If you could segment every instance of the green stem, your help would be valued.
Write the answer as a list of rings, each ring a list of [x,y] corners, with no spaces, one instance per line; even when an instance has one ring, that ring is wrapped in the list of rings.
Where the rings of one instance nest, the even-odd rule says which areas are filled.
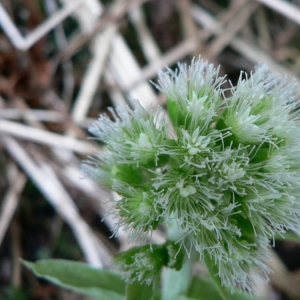
[[[191,256],[186,258],[181,270],[177,271],[173,269],[167,268],[165,272],[164,277],[162,289],[162,296],[161,300],[173,300],[176,296],[181,295],[185,295],[189,287],[192,275],[192,271],[193,265],[195,258],[195,251],[192,251]],[[174,222],[168,225],[168,239],[174,241],[178,241],[183,235],[183,233]]]
[[[217,268],[217,267],[210,257],[208,253],[205,250],[204,255],[204,261],[208,271],[217,289],[223,300],[232,300],[228,291],[221,283],[220,277],[216,275],[218,271]]]
[[[180,271],[177,271],[173,269],[167,269],[164,275],[163,285],[162,290],[162,300],[172,300],[176,298],[174,297],[181,295],[185,295],[189,287],[191,279],[192,269],[193,264],[192,259],[186,259],[186,260],[182,267]]]

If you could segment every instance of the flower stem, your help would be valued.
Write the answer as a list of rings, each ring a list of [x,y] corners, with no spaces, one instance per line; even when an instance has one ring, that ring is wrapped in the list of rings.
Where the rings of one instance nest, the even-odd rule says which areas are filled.
[[[192,271],[193,265],[195,258],[195,251],[190,251],[192,252],[189,257],[186,257],[181,270],[177,271],[173,269],[168,268],[165,272],[164,277],[162,291],[162,296],[161,300],[173,300],[176,296],[181,295],[185,295],[189,287],[192,275]],[[168,240],[178,241],[183,235],[183,231],[182,233],[175,222],[168,224]]]

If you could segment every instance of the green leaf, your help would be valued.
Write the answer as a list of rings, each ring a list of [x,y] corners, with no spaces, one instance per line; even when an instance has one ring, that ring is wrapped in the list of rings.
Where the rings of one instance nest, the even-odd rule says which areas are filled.
[[[154,294],[153,285],[149,285],[144,282],[145,283],[141,283],[137,281],[135,281],[133,282],[128,284],[127,288],[126,299],[127,300],[142,300],[140,299],[147,300],[153,300],[154,298]]]
[[[173,269],[166,269],[165,273],[164,284],[162,292],[162,299],[165,300],[173,300],[177,295],[181,294],[185,294],[190,284],[191,276],[190,278],[192,264],[190,264],[191,259],[187,259],[185,263],[180,271],[177,271]]]
[[[22,261],[24,265],[34,272],[36,276],[46,279],[53,283],[62,287],[88,295],[100,300],[125,300],[125,282],[120,277],[120,275],[110,271],[93,267],[83,263],[64,260],[48,259],[47,260],[43,260],[33,263],[26,261]]]
[[[176,300],[211,300],[209,299],[218,300],[222,300],[222,296],[220,295],[218,290],[213,282],[206,277],[201,277],[197,276],[193,278],[193,279],[188,292],[187,297],[177,297]],[[233,300],[263,300],[263,298],[257,297],[237,290],[235,293],[230,295],[230,299]]]

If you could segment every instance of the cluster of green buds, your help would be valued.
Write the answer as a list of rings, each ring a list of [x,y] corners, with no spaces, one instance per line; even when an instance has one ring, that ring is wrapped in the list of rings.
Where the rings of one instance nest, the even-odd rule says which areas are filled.
[[[189,66],[182,64],[174,71],[170,69],[159,73],[159,80],[155,86],[167,96],[167,113],[160,108],[147,110],[137,101],[133,103],[134,109],[124,106],[110,110],[112,117],[103,114],[89,131],[106,146],[106,150],[84,164],[83,169],[88,176],[119,194],[122,198],[114,203],[114,208],[119,220],[114,229],[125,228],[132,239],[150,234],[162,223],[175,222],[183,235],[176,241],[180,249],[186,249],[185,242],[199,253],[200,260],[205,263],[214,276],[218,277],[222,285],[232,288],[237,285],[250,292],[256,275],[266,281],[269,270],[266,264],[268,260],[267,248],[276,235],[281,235],[290,229],[300,235],[300,134],[297,95],[299,87],[295,81],[289,82],[271,73],[266,66],[259,66],[250,76],[242,72],[236,86],[224,89],[225,77],[218,77],[219,70],[199,59]],[[161,263],[154,263],[162,248],[154,248],[152,255],[149,247],[144,255],[136,252],[126,265],[135,266],[137,273],[130,267],[130,278],[134,278],[134,274],[148,281],[151,276],[139,270],[139,257],[141,269],[147,259],[153,270],[159,270],[161,265],[166,265],[166,260],[161,259]]]
[[[119,270],[125,274],[125,278],[131,281],[131,282],[138,281],[142,283],[145,282],[150,284],[156,276],[156,275],[160,273],[162,269],[162,267],[166,267],[177,270],[180,270],[183,264],[184,258],[183,250],[180,252],[179,245],[169,241],[161,245],[147,245],[140,247],[135,247],[125,252],[119,254],[115,257],[114,262],[114,266]]]

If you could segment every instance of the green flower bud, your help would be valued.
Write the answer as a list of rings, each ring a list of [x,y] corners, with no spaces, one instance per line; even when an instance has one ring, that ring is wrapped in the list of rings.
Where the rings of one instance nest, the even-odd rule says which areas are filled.
[[[181,269],[184,257],[184,254],[179,245],[169,241],[164,244],[160,245],[154,244],[131,248],[130,250],[121,253],[115,256],[113,266],[119,270],[123,273],[124,279],[130,282],[136,281],[145,282],[149,285],[154,279],[161,271],[164,266],[165,266],[179,270]]]
[[[155,115],[153,111],[149,113],[143,108],[139,102],[135,101],[135,111],[131,110],[129,107],[121,106],[116,109],[116,111],[109,109],[115,120],[115,121],[110,120],[107,115],[101,115],[96,123],[89,130],[97,139],[105,143],[108,150],[111,152],[112,158],[117,164],[128,164],[147,167],[154,167],[158,164],[160,152],[159,151],[159,147],[166,137],[166,125],[162,120],[160,114],[160,109]]]
[[[102,154],[96,159],[92,159],[86,162],[82,166],[82,171],[96,182],[105,187],[112,189],[114,180],[128,184],[136,188],[151,189],[151,185],[150,181],[153,176],[153,174],[148,171],[144,168],[138,168],[134,165],[126,164],[116,164],[113,158],[110,154],[106,153],[107,154]]]
[[[115,256],[114,261],[114,267],[121,271],[125,280],[130,282],[137,281],[141,282],[141,283],[145,282],[149,284],[153,281],[157,274],[161,272],[162,268],[168,261],[167,253],[163,247],[158,245],[147,245],[142,247],[135,247],[125,252],[123,252]]]
[[[194,121],[193,117],[196,113],[197,117],[196,121],[198,126],[206,125],[212,123],[221,104],[221,90],[220,88],[224,81],[224,78],[218,78],[218,69],[216,69],[210,64],[199,60],[197,63],[192,62],[191,66],[188,67],[184,64],[178,64],[178,70],[174,71],[168,68],[167,72],[160,72],[159,75],[158,85],[154,85],[167,96],[168,112],[174,127],[178,127],[182,126],[186,129],[189,124]]]
[[[129,185],[122,183],[115,180],[112,188],[122,196],[123,198],[115,202],[115,213],[120,217],[120,221],[116,225],[114,230],[116,234],[120,226],[123,226],[125,230],[128,230],[131,238],[134,239],[138,237],[143,237],[143,233],[144,234],[150,233],[157,228],[158,224],[163,221],[162,208],[158,205],[156,200],[159,196],[159,194],[152,191],[146,191],[142,189],[136,189]]]

